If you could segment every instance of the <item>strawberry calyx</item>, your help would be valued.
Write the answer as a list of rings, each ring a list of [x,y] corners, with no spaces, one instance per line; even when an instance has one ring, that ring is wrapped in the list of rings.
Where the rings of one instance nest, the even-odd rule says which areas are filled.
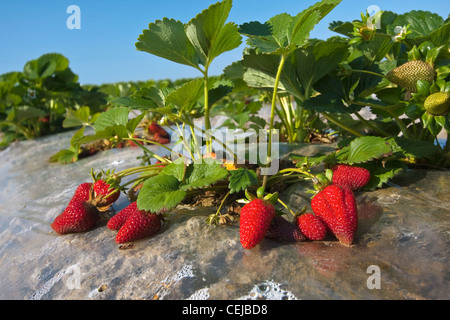
[[[113,203],[109,201],[108,196],[109,195],[96,195],[94,190],[94,186],[92,185],[90,190],[89,193],[89,199],[85,202],[88,204],[95,208],[95,209],[97,213],[102,218],[106,218],[108,217],[102,213],[106,213],[109,210]]]
[[[278,202],[278,192],[271,193],[265,194],[263,185],[261,187],[257,189],[256,195],[252,194],[248,189],[245,189],[244,194],[245,192],[246,199],[243,199],[240,201],[245,202],[249,202],[256,199],[262,199],[264,202],[269,203],[273,205]]]

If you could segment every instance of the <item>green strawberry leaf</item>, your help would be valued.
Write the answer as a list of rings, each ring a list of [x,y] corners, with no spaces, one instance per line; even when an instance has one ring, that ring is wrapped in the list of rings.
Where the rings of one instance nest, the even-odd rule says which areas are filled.
[[[141,122],[145,116],[147,112],[143,112],[137,116],[132,118],[127,122],[126,127],[128,131],[129,132],[133,133],[137,127]]]
[[[225,23],[227,19],[232,6],[232,0],[225,0],[210,6],[205,10],[189,21],[185,28],[186,36],[190,40],[196,51],[203,66],[208,67],[212,60],[221,54],[236,48],[241,44],[241,37],[234,22]]]
[[[108,102],[116,106],[131,107],[134,109],[138,109],[159,111],[159,109],[165,108],[165,97],[163,92],[159,88],[153,87],[147,88],[141,88],[134,93],[127,97],[120,97],[112,99]]]
[[[58,71],[63,71],[67,69],[69,65],[69,60],[64,56],[60,54],[56,53],[49,53],[41,56],[37,59],[27,62],[24,67],[23,75],[27,78],[31,80],[43,79],[48,77]]]
[[[300,168],[304,168],[308,169],[315,166],[322,164],[331,165],[335,163],[335,156],[334,152],[329,154],[320,154],[312,156],[303,156],[295,154],[290,154],[289,159],[296,162],[296,167]]]
[[[86,106],[77,110],[67,109],[67,112],[65,120],[63,122],[62,126],[65,128],[73,127],[90,125],[92,121],[93,123],[90,113],[90,108]]]
[[[183,201],[189,191],[195,189],[206,187],[218,181],[223,180],[228,176],[228,171],[219,164],[212,161],[204,161],[201,163],[192,163],[186,166],[181,157],[173,163],[168,165],[161,171],[159,175],[147,179],[141,189],[137,200],[138,207],[142,210],[153,212],[159,212],[165,210],[170,210],[174,208]]]
[[[30,119],[36,118],[43,117],[47,115],[46,111],[43,110],[39,108],[31,106],[18,106],[14,108],[13,108],[11,112],[9,114],[6,120],[11,121],[17,123],[19,123],[25,120]]]
[[[342,114],[346,114],[351,113],[357,111],[361,109],[361,107],[354,105],[346,106],[342,98],[333,94],[325,93],[326,94],[321,94],[311,98],[307,100],[302,103],[302,107],[313,110],[317,112],[325,112]]]
[[[348,146],[343,148],[336,156],[338,162],[350,164],[361,163],[380,158],[384,157],[392,153],[392,149],[390,144],[384,138],[373,136],[365,136],[353,139]]]
[[[396,34],[394,30],[396,26],[405,26],[409,25],[409,30],[411,33],[406,37],[408,38],[429,37],[429,35],[443,25],[444,19],[436,13],[432,13],[428,11],[417,10],[413,10],[402,14],[398,15],[394,20],[387,28],[388,32],[393,35]]]
[[[189,113],[194,106],[203,95],[203,79],[199,78],[185,83],[181,86],[174,90],[169,93],[166,98],[166,102],[175,105],[180,112]]]
[[[117,108],[112,108],[104,112],[99,116],[94,124],[94,128],[96,132],[101,131],[109,127],[116,126],[126,126],[128,121],[129,108],[119,107]]]
[[[137,200],[138,209],[156,213],[166,210],[170,210],[176,207],[186,196],[186,191],[180,189],[180,181],[175,177],[171,175],[159,175],[147,179],[140,191]]]
[[[83,135],[85,130],[85,127],[80,127],[82,128],[78,129],[72,137],[70,143],[71,147],[77,149],[80,145],[78,141]]]
[[[117,136],[121,138],[125,138],[129,137],[127,127],[123,125],[114,125],[109,127],[108,127],[103,130],[94,133],[94,134],[81,137],[76,141],[81,145],[100,140],[113,138],[113,137]]]
[[[424,128],[428,128],[428,129],[433,136],[437,136],[442,129],[441,127],[436,121],[434,116],[426,112],[422,115],[422,121],[424,125]]]
[[[311,88],[317,81],[336,68],[336,66],[346,58],[349,54],[347,41],[337,38],[332,38],[325,41],[313,41],[304,48],[301,48],[295,51],[296,64],[297,70],[297,76],[301,85],[305,88]]]
[[[431,33],[430,36],[433,43],[437,45],[444,45],[448,44],[448,42],[450,31],[450,23],[448,22],[443,25]]]
[[[223,180],[228,176],[229,172],[219,163],[217,163],[213,160],[209,161],[206,159],[199,163],[194,163],[189,165],[186,172],[185,183],[181,187],[181,189],[186,190],[196,189],[209,186],[218,181]]]
[[[250,46],[257,48],[264,53],[271,53],[276,51],[280,46],[275,40],[272,35],[272,27],[269,21],[263,24],[257,21],[252,21],[239,26],[239,32],[247,36],[248,37],[247,42]]]
[[[78,158],[78,152],[75,151],[69,148],[70,149],[64,149],[59,151],[55,154],[50,157],[49,161],[52,162],[58,162],[62,164],[66,164],[75,162]]]
[[[200,70],[198,66],[198,63],[201,58],[188,38],[185,32],[185,25],[181,22],[173,19],[163,18],[163,20],[158,20],[153,23],[150,23],[148,28],[140,35],[136,44],[136,48],[141,51],[144,51],[177,63],[190,66]]]
[[[77,143],[81,145],[103,139],[109,139],[116,136],[120,138],[128,138],[134,131],[145,115],[145,112],[129,120],[128,117],[129,113],[129,109],[124,107],[116,107],[118,108],[113,108],[101,113],[98,117],[94,124],[95,133],[93,134],[77,138]]]
[[[359,165],[361,167],[365,168],[369,170],[371,174],[371,178],[367,185],[362,189],[367,190],[374,190],[381,187],[385,184],[391,179],[402,172],[407,169],[407,165],[400,161],[388,161],[383,165],[382,165],[376,161],[371,162]]]
[[[219,84],[214,87],[215,88],[210,89],[208,94],[209,96],[209,106],[211,107],[223,98],[225,97],[232,92],[233,88],[233,86],[232,85],[227,83],[228,84]]]
[[[275,55],[258,53],[254,50],[252,50],[247,54],[246,54],[241,62],[245,70],[243,75],[243,79],[248,86],[251,87],[266,90],[273,90],[276,76],[280,60],[279,56]],[[299,82],[295,64],[291,59],[287,59],[281,73],[278,88],[279,92],[281,93],[285,91],[303,100],[304,99],[303,90]]]
[[[268,54],[289,54],[299,46],[303,45],[308,38],[315,25],[331,11],[335,7],[342,1],[340,0],[323,0],[313,5],[294,16],[284,13],[277,15],[273,17],[263,24],[259,22],[255,21],[241,25],[238,31],[248,37],[247,43],[251,46],[258,49],[260,52]]]
[[[203,65],[206,72],[214,58],[227,51],[237,48],[241,43],[241,37],[238,31],[237,26],[233,23],[225,23],[228,17],[232,4],[232,0],[224,0],[210,6],[186,24],[176,20],[166,18],[150,23],[148,28],[139,37],[135,47],[139,50],[144,51],[171,61],[193,67],[203,73],[199,65]]]
[[[169,175],[173,176],[178,179],[177,180],[181,182],[185,179],[186,171],[186,165],[183,160],[184,159],[180,158],[168,165],[162,170],[161,169],[160,175]]]
[[[436,154],[440,150],[438,146],[436,146],[433,142],[408,139],[403,137],[396,137],[390,140],[393,147],[393,152],[399,152],[406,157],[413,158],[425,158],[430,157]]]
[[[446,116],[436,116],[434,117],[437,124],[438,124],[444,129],[448,132],[450,132],[450,119],[448,115]]]
[[[257,176],[255,172],[252,170],[248,169],[244,167],[242,167],[237,170],[230,171],[229,184],[230,193],[234,193],[245,190],[248,187],[256,184],[258,180],[257,181]]]
[[[338,21],[332,21],[329,25],[329,30],[338,33],[347,37],[352,38],[354,37],[353,33],[354,29],[353,23],[346,21],[348,22]]]
[[[286,61],[280,77],[279,90],[288,92],[301,100],[305,100],[305,90],[309,94],[317,82],[336,68],[337,64],[345,59],[348,55],[348,47],[347,42],[337,39],[331,39],[326,41],[318,40],[310,41],[306,46],[299,48],[293,52],[289,59]],[[243,77],[248,86],[256,88],[272,90],[274,85],[277,72],[280,60],[277,55],[258,53],[254,50],[250,50],[244,57],[241,63],[245,69]],[[340,105],[342,105],[340,101],[336,101]]]
[[[52,155],[49,160],[51,162],[58,162],[62,164],[65,164],[75,162],[78,160],[78,156],[80,151],[80,146],[79,139],[83,136],[85,129],[85,127],[83,126],[75,132],[75,133],[72,137],[70,143],[70,147],[67,149],[63,149]]]

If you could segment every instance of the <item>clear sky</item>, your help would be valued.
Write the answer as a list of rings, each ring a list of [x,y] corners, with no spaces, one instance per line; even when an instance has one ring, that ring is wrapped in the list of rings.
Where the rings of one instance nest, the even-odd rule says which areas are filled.
[[[21,71],[26,62],[49,52],[59,52],[69,59],[71,69],[78,75],[82,84],[96,84],[154,79],[174,79],[200,76],[197,70],[171,62],[144,52],[136,51],[135,44],[137,38],[150,22],[167,17],[186,22],[218,0],[40,0],[0,0],[0,74],[11,71]],[[384,0],[343,0],[335,9],[318,24],[310,36],[325,39],[335,34],[328,30],[329,23],[336,20],[349,21],[360,18],[360,13],[370,6],[375,6],[382,10],[389,10],[399,13],[415,10],[427,10],[439,14],[446,19],[450,11],[449,0],[410,0],[406,1]],[[274,15],[285,12],[294,15],[316,2],[315,0],[234,0],[228,21],[240,24],[251,21],[265,22]],[[225,66],[241,58],[243,46],[216,58],[211,67],[211,74],[220,74]],[[68,29],[66,23],[71,14],[66,11],[71,4],[79,6],[81,13],[81,29]]]

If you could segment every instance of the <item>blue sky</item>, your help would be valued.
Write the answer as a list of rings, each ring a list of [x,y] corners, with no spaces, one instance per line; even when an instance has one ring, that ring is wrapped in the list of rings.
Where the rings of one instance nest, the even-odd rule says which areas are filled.
[[[11,71],[21,71],[26,62],[49,52],[57,52],[63,54],[69,59],[71,68],[79,77],[81,84],[96,84],[154,79],[172,79],[199,76],[198,71],[136,50],[135,45],[137,38],[150,22],[166,17],[176,19],[185,23],[217,0],[128,0],[16,0],[12,1],[0,0],[0,74]],[[335,34],[328,30],[329,23],[336,20],[350,21],[359,18],[360,13],[370,6],[376,6],[381,10],[389,10],[399,13],[415,10],[427,10],[437,13],[446,18],[449,12],[448,0],[411,0],[407,1],[381,0],[343,0],[333,11],[320,22],[312,32],[311,37],[325,39]],[[234,0],[228,21],[232,21],[239,24],[255,20],[265,22],[274,15],[285,12],[294,15],[316,2],[311,0]],[[211,67],[211,74],[220,74],[225,66],[241,58],[243,46],[216,58]],[[69,5],[78,5],[81,12],[81,29],[69,30],[65,22],[71,15],[66,12]]]

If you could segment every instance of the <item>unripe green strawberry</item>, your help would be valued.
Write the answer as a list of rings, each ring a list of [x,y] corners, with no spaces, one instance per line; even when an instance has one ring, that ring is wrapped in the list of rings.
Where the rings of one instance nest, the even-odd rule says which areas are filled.
[[[450,108],[450,93],[444,92],[435,92],[437,93],[430,94],[426,99],[424,102],[424,107],[426,111],[430,114],[440,116],[440,115],[444,115],[447,113]]]
[[[250,249],[254,247],[264,239],[271,224],[272,220],[275,216],[275,209],[273,205],[259,198],[252,200],[242,207],[240,214],[240,241],[243,248]]]
[[[414,93],[418,91],[416,85],[418,80],[433,82],[436,76],[436,72],[430,65],[423,61],[419,60],[413,60],[405,63],[386,74],[386,78],[390,81],[407,90]]]

